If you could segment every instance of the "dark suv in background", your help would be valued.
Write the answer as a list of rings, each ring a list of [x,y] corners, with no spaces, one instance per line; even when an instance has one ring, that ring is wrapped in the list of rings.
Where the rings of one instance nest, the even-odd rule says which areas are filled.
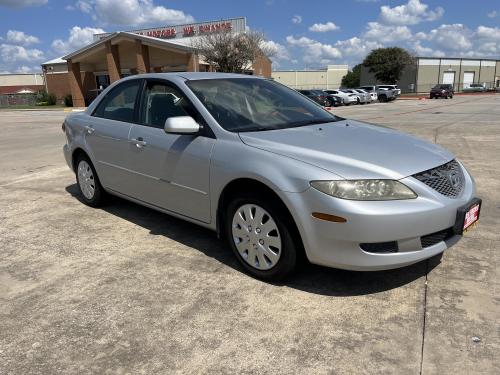
[[[430,94],[430,99],[439,98],[443,98],[447,99],[449,98],[453,98],[454,92],[453,85],[449,84],[438,84],[431,89]]]

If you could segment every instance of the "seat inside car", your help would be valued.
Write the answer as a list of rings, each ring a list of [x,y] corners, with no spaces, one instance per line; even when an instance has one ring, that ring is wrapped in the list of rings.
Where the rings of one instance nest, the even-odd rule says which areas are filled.
[[[146,123],[153,126],[158,127],[163,127],[167,118],[171,117],[184,116],[186,115],[185,111],[180,106],[176,105],[175,98],[171,93],[156,93],[151,95],[151,99],[147,114],[146,115]],[[178,99],[177,102],[178,103],[183,99]]]

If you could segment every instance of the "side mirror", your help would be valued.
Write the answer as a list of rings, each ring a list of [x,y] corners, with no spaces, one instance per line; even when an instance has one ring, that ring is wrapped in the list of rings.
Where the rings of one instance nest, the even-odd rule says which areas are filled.
[[[169,134],[177,134],[181,135],[194,134],[198,133],[200,130],[200,126],[192,117],[188,116],[180,116],[176,117],[171,117],[166,119],[164,127],[164,131]]]

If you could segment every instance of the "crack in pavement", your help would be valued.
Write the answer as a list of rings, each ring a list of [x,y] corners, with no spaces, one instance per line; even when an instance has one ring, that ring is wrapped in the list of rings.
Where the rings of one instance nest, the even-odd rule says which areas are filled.
[[[423,368],[424,350],[425,340],[426,322],[427,300],[428,282],[429,264],[429,260],[426,260],[426,269],[425,276],[424,293],[423,314],[423,320],[422,339],[421,352],[420,365],[420,369],[419,374],[422,375]]]

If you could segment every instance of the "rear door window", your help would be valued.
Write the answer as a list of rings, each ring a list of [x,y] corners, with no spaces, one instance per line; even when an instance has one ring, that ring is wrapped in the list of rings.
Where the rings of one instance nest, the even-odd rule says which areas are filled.
[[[126,81],[112,89],[99,104],[94,113],[94,116],[113,120],[134,123],[136,119],[135,111],[136,107],[137,96],[140,87],[143,81],[141,80],[133,80],[131,81]]]

